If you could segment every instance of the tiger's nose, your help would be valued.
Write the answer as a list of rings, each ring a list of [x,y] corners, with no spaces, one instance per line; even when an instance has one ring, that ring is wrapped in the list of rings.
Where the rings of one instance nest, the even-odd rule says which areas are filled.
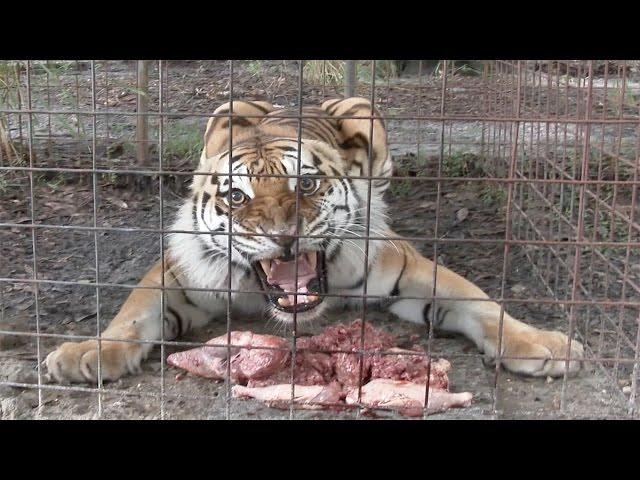
[[[289,261],[293,260],[293,253],[297,230],[296,226],[294,225],[282,230],[281,230],[277,236],[272,237],[273,241],[278,245],[282,247],[283,253],[282,257],[284,261]]]

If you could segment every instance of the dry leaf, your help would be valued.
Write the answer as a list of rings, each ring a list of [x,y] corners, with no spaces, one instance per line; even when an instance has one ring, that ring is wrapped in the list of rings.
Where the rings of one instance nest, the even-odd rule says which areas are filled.
[[[124,209],[126,209],[128,208],[128,204],[125,202],[119,199],[115,198],[106,198],[107,201],[112,204]]]

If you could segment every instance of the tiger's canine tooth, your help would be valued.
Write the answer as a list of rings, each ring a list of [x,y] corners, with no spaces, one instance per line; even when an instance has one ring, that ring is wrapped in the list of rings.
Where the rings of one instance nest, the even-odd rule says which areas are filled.
[[[291,304],[288,298],[286,297],[279,297],[278,300],[279,305],[286,307],[290,306]]]
[[[317,252],[313,251],[311,251],[307,253],[307,255],[308,261],[311,266],[312,269],[315,270],[317,265]]]
[[[259,261],[262,267],[265,274],[267,275],[270,273],[271,265],[271,260],[269,259],[264,259]]]

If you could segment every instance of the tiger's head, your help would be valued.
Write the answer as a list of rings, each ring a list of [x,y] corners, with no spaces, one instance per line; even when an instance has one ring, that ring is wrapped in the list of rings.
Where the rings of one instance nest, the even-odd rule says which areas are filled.
[[[194,176],[192,197],[194,229],[212,234],[198,236],[208,262],[215,259],[229,267],[229,252],[234,265],[257,278],[265,297],[281,321],[291,321],[295,312],[299,321],[314,318],[323,310],[323,295],[329,291],[329,272],[335,262],[349,260],[364,263],[364,242],[356,239],[366,234],[367,195],[371,194],[369,227],[372,235],[384,227],[382,194],[389,181],[379,179],[371,182],[352,178],[368,174],[369,156],[371,152],[373,176],[388,176],[391,172],[382,120],[345,119],[340,116],[371,117],[371,103],[358,97],[344,100],[325,102],[321,108],[303,108],[302,132],[300,136],[298,113],[275,108],[266,102],[233,102],[233,114],[230,118],[229,104],[219,107],[208,123],[198,172],[208,173]],[[374,142],[368,142],[372,131]]]

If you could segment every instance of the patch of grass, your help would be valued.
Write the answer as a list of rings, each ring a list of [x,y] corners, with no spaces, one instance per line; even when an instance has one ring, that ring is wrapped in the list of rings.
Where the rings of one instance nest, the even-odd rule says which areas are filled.
[[[481,65],[478,61],[464,60],[457,61],[453,61],[453,75],[474,76],[478,76],[482,73],[481,69]]]
[[[449,74],[467,76],[476,76],[481,75],[483,66],[481,61],[469,60],[455,60],[447,62],[447,70]],[[435,77],[441,77],[443,73],[445,62],[436,60],[422,60],[422,67],[432,71],[431,75]]]
[[[119,184],[119,180],[120,176],[117,173],[113,172],[109,172],[111,173],[104,174],[102,177],[104,184],[109,185],[107,184],[117,185]]]
[[[303,72],[304,80],[313,84],[339,85],[343,83],[345,71],[345,61],[329,60],[324,61],[320,60],[313,60],[304,62]]]
[[[66,179],[62,173],[56,173],[52,178],[50,174],[45,173],[45,174],[38,175],[35,179],[36,183],[40,185],[45,185],[54,191],[58,191],[59,187],[66,184]]]
[[[46,73],[53,79],[59,79],[60,76],[66,74],[70,71],[75,67],[75,61],[61,61],[34,61],[32,64],[32,70],[34,75],[42,73]]]
[[[502,204],[506,200],[507,194],[504,188],[497,184],[488,184],[484,185],[480,191],[480,197],[482,201],[486,204],[491,205]]]
[[[339,60],[316,60],[305,62],[304,70],[305,80],[315,84],[340,85],[344,83],[345,61]],[[395,60],[376,60],[375,71],[376,80],[385,80],[397,77],[402,70],[407,65],[407,61]],[[482,62],[470,60],[457,60],[448,63],[448,71],[453,71],[453,75],[477,76],[482,74]],[[370,83],[372,78],[372,60],[361,60],[356,62],[356,74],[358,82]],[[432,75],[438,77],[443,73],[444,62],[435,60],[425,60],[422,65],[423,69],[433,64]]]
[[[615,115],[620,115],[624,113],[625,108],[631,110],[631,112],[636,111],[639,103],[640,103],[640,93],[629,88],[622,89],[622,84],[618,86],[607,88],[606,92],[608,105],[613,111]]]
[[[599,194],[598,196],[603,202],[608,203],[612,200],[614,192],[614,185],[610,184],[600,184],[599,187]]]
[[[483,159],[479,156],[469,152],[456,152],[451,155],[443,158],[442,167],[442,174],[447,177],[483,176],[485,174],[483,166]]]
[[[262,61],[251,61],[247,63],[246,68],[247,72],[249,72],[253,77],[258,76],[262,74],[263,72],[263,68]]]
[[[418,153],[418,155],[412,152],[408,152],[408,153],[392,157],[395,171],[394,176],[418,176],[426,174],[426,168],[430,162],[438,162],[431,157],[430,157],[425,153]]]
[[[391,181],[390,184],[389,189],[393,196],[400,197],[408,197],[411,191],[411,182],[407,180],[400,180],[396,181]]]
[[[593,234],[594,230],[596,230],[596,240],[607,240],[612,236],[614,241],[627,241],[629,224],[622,219],[616,216],[611,216],[600,212],[596,226],[594,211],[589,209],[585,212],[584,231],[584,236],[590,239]]]
[[[48,75],[47,83],[54,87],[59,97],[59,101],[64,105],[75,108],[78,100],[76,96],[78,93],[73,85],[63,81],[64,78],[69,76],[76,67],[77,61],[34,61],[32,64],[32,72],[34,76],[39,75]],[[54,117],[57,124],[64,132],[77,141],[87,139],[88,136],[84,124],[82,116],[73,114],[71,115],[58,115]],[[33,118],[36,123],[38,118]]]
[[[20,79],[22,66],[19,62],[11,61],[0,61],[0,107],[8,109],[17,109],[21,106],[24,94]],[[2,113],[0,116],[0,154],[5,158],[9,160],[9,164],[14,165],[18,165],[22,164],[24,155],[17,144],[11,137],[10,133],[9,116]]]
[[[164,152],[167,157],[186,159],[197,161],[203,148],[203,135],[197,125],[175,122],[168,124],[165,135],[164,148]]]
[[[133,141],[135,134],[135,125],[128,123],[123,123],[111,123],[109,126],[109,133],[110,137],[117,138],[121,140],[126,137]]]
[[[200,156],[203,146],[203,135],[201,130],[197,124],[193,124],[173,121],[174,122],[167,122],[163,135],[164,140],[163,145],[165,159],[174,159],[187,160],[191,162],[197,162]],[[107,158],[134,158],[136,155],[136,143],[130,132],[127,131],[128,126],[120,124],[113,124],[110,130],[111,134],[118,140],[110,144],[106,150]],[[157,155],[156,143],[150,145],[151,151],[155,151]]]
[[[312,84],[341,85],[344,83],[345,70],[345,61],[341,60],[311,60],[305,62],[303,69],[304,80]],[[397,76],[398,70],[397,62],[392,60],[376,60],[375,65],[375,73],[377,79],[387,79]],[[372,72],[372,61],[356,61],[356,78],[358,82],[366,83],[371,82]]]
[[[375,71],[376,79],[385,80],[397,77],[398,73],[398,66],[396,61],[386,60],[377,60],[375,63]],[[356,64],[356,72],[358,81],[366,83],[370,83],[372,79],[372,61],[361,61]]]

